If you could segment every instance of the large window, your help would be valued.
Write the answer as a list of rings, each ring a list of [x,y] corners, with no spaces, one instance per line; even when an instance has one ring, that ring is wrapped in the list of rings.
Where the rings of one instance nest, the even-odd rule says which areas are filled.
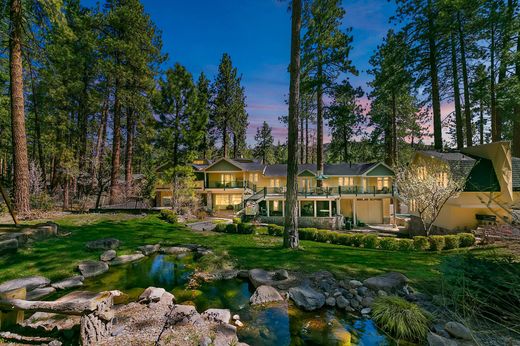
[[[272,178],[274,179],[270,179],[270,186],[273,187],[280,187],[280,179],[278,178]]]
[[[314,202],[312,201],[302,201],[301,204],[301,216],[314,216]]]
[[[377,180],[377,189],[379,190],[388,189],[389,187],[389,177],[378,177]]]
[[[258,175],[259,177],[258,173],[250,173],[249,177],[250,181],[251,182],[255,184],[259,183],[258,182]]]
[[[236,181],[236,177],[232,174],[221,174],[221,183],[224,184]]]
[[[238,194],[216,194],[215,197],[215,201],[214,203],[216,207],[216,209],[225,209],[230,205],[234,206],[240,204],[242,201],[242,195]]]
[[[340,186],[346,186],[350,187],[354,186],[354,177],[341,177],[340,176],[339,181]]]

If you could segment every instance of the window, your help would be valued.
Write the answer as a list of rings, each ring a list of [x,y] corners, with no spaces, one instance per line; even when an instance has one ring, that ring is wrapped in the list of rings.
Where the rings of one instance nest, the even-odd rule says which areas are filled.
[[[216,194],[215,197],[215,205],[217,206],[221,206],[236,205],[241,203],[242,201],[242,196],[238,194]]]
[[[250,182],[254,183],[255,184],[259,183],[258,182],[258,173],[250,173],[249,178],[250,176]]]
[[[382,190],[389,187],[389,178],[387,177],[378,177],[377,180],[377,188],[378,190]]]
[[[311,178],[302,178],[302,183],[303,189],[308,190],[311,188]]]
[[[354,177],[341,177],[340,176],[339,181],[340,186],[354,186]]]
[[[279,211],[279,206],[280,204],[278,200],[274,200],[273,203],[273,211]]]
[[[280,187],[280,179],[278,178],[274,178],[276,179],[271,179],[270,182],[270,186],[273,187]]]
[[[221,174],[221,183],[224,184],[229,183],[235,181],[236,181],[236,177],[234,175],[230,174]]]

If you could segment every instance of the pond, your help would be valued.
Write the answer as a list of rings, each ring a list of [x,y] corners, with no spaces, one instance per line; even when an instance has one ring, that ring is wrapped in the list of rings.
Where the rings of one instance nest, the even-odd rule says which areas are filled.
[[[149,286],[162,287],[174,294],[178,303],[194,304],[199,312],[209,308],[229,308],[233,314],[239,314],[244,327],[238,328],[238,340],[254,345],[335,345],[350,332],[353,345],[391,345],[392,343],[374,324],[372,320],[340,312],[333,308],[310,312],[304,312],[293,306],[292,302],[264,307],[251,307],[249,300],[255,289],[246,281],[238,279],[216,281],[202,284],[197,290],[185,288],[195,268],[193,256],[189,255],[181,258],[167,255],[154,255],[137,262],[110,268],[109,272],[95,278],[85,280],[84,290],[96,291],[119,290],[129,295],[129,300],[134,300]]]

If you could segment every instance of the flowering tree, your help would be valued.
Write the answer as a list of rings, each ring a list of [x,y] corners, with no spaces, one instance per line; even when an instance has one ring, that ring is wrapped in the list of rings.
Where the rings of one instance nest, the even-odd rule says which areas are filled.
[[[166,184],[170,184],[172,195],[171,206],[173,211],[179,215],[185,215],[198,209],[199,205],[199,199],[195,191],[196,185],[195,177],[191,168],[187,166],[177,166],[165,171],[160,178],[159,181]]]
[[[395,180],[399,195],[406,200],[411,211],[415,213],[421,220],[423,229],[428,237],[430,234],[431,230],[443,207],[450,198],[456,198],[464,188],[467,176],[458,165],[451,165],[441,161],[433,160],[425,160],[420,158],[407,167],[398,167],[394,168],[395,174]]]

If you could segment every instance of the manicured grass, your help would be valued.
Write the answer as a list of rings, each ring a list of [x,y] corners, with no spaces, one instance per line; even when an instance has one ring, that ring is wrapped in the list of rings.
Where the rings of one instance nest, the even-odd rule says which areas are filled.
[[[360,279],[390,271],[402,272],[411,279],[414,284],[424,287],[434,285],[439,275],[438,268],[441,258],[451,253],[385,251],[351,247],[306,241],[301,242],[302,250],[295,251],[282,248],[282,238],[263,235],[248,235],[207,232],[195,232],[179,224],[170,224],[160,219],[157,215],[137,216],[122,214],[89,214],[85,215],[72,215],[56,220],[61,229],[72,233],[68,236],[50,239],[34,243],[31,247],[22,249],[15,255],[5,255],[0,258],[0,281],[31,275],[44,275],[54,280],[73,275],[78,262],[84,259],[97,259],[102,251],[90,252],[84,247],[87,241],[101,238],[114,237],[122,241],[118,254],[131,253],[140,245],[160,243],[166,245],[193,243],[208,246],[217,251],[226,251],[236,262],[238,267],[246,269],[258,267],[268,269],[281,268],[305,271],[328,270],[341,276],[348,276]]]

